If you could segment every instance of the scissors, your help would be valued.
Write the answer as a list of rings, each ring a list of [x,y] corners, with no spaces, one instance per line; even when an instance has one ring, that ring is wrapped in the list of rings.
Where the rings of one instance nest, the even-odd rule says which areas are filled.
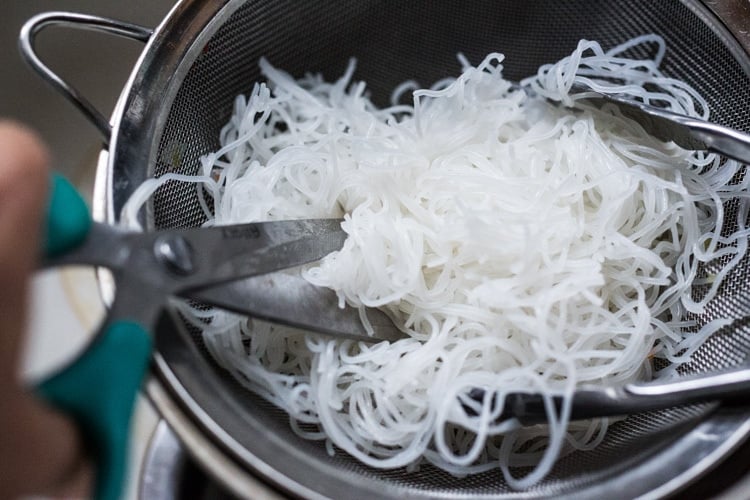
[[[114,500],[120,497],[127,456],[128,428],[137,392],[148,368],[152,343],[150,335],[169,297],[193,298],[225,308],[270,319],[283,319],[284,290],[304,286],[288,276],[274,278],[273,272],[321,259],[323,256],[341,248],[347,235],[341,229],[341,219],[283,221],[138,233],[91,221],[86,203],[64,176],[53,175],[43,267],[83,264],[107,267],[113,275],[116,288],[115,297],[101,327],[81,356],[36,387],[41,396],[76,419],[85,441],[98,461],[94,497],[101,500]],[[316,289],[313,295],[319,298],[305,302],[307,308],[284,322],[326,331],[325,323],[337,313],[319,314],[324,302],[335,303],[335,297],[322,295]],[[346,315],[357,318],[356,309],[339,316],[345,319],[344,324],[328,327],[328,333],[347,332],[349,337],[367,339],[366,334],[356,331],[359,320],[346,323]],[[267,291],[265,304],[256,290]],[[379,322],[394,329],[389,320]],[[253,283],[252,277],[265,277]],[[252,278],[250,281],[238,281],[240,278]],[[296,301],[294,294],[286,302]]]

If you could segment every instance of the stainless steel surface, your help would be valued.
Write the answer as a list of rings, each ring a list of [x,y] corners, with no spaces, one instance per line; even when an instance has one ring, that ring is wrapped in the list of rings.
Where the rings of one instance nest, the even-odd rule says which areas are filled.
[[[582,388],[575,391],[572,397],[569,410],[571,420],[577,420],[604,417],[622,416],[686,405],[737,400],[750,396],[750,370],[746,369],[717,374],[688,377],[684,380],[663,383],[629,384],[623,386]],[[537,425],[546,421],[545,399],[541,394],[529,392],[508,393],[505,406],[497,419],[498,422],[515,417],[522,425]],[[552,396],[550,400],[558,411],[563,411],[564,399],[560,396]],[[472,394],[473,399],[480,401],[485,397],[483,390],[476,390]],[[473,411],[467,407],[467,411]]]
[[[192,411],[184,409],[174,394],[170,393],[163,382],[152,378],[146,385],[146,391],[150,399],[158,408],[162,417],[168,422],[170,433],[174,433],[188,456],[201,467],[201,473],[207,475],[209,479],[217,481],[221,486],[224,493],[237,498],[251,498],[255,500],[282,500],[287,497],[280,493],[271,485],[267,484],[257,477],[248,473],[229,455],[217,443],[212,437],[197,426]],[[190,491],[184,497],[190,500],[195,500]],[[147,474],[149,469],[144,468],[142,473]],[[144,496],[142,500],[152,500]]]
[[[580,87],[574,88],[573,92],[583,94],[587,97],[575,99],[576,105],[583,103],[589,103],[599,107],[608,104],[617,106],[622,115],[633,120],[642,126],[646,132],[663,141],[671,141],[688,150],[705,150],[721,154],[744,163],[750,163],[750,136],[739,131],[713,123],[674,113],[638,102],[623,95],[613,94],[604,94]]]
[[[579,389],[573,395],[568,411],[571,420],[583,420],[604,417],[625,416],[699,403],[714,402],[721,400],[748,395],[748,385],[746,381],[744,387],[718,387],[717,390],[726,392],[726,394],[709,394],[699,391],[683,393],[666,394],[662,396],[650,396],[629,392],[630,386],[601,388]],[[547,421],[547,411],[545,407],[545,399],[539,393],[509,393],[503,410],[497,420],[498,422],[512,418],[516,418],[522,426],[529,426],[543,424]],[[564,411],[564,400],[559,396],[552,396],[550,400],[558,412]],[[702,407],[691,408],[698,411],[717,408],[715,404]],[[481,394],[476,391],[472,395],[481,401]],[[467,412],[474,413],[468,407]]]
[[[0,24],[0,65],[3,75],[0,85],[0,117],[19,121],[35,129],[48,145],[53,167],[76,182],[87,180],[102,144],[101,135],[80,112],[27,66],[18,48],[20,30],[25,22],[38,13],[63,9],[120,19],[145,26],[153,27],[159,24],[176,0],[132,0],[125,2],[118,0],[4,0],[0,5],[2,20]],[[94,32],[64,28],[49,28],[38,35],[37,46],[39,55],[56,73],[75,86],[95,107],[109,116],[116,101],[144,46],[141,42]]]
[[[339,308],[338,298],[333,291],[312,285],[303,278],[298,271],[293,270],[289,272],[282,271],[254,277],[196,291],[190,295],[194,299],[242,314],[293,327],[360,341],[364,340],[369,342],[382,340],[395,341],[405,336],[385,313],[376,309],[367,309],[366,317],[373,330],[372,338],[364,327],[357,309],[350,307]]]
[[[142,500],[232,500],[236,498],[222,489],[202,470],[192,461],[176,435],[165,421],[161,421],[158,425],[150,442],[137,497]],[[264,498],[260,489],[258,498]]]
[[[57,25],[72,28],[96,31],[132,39],[143,42],[147,42],[152,33],[151,29],[133,24],[100,17],[62,12],[49,12],[32,17],[22,28],[19,43],[22,55],[35,71],[45,80],[54,87],[76,107],[100,132],[105,143],[107,143],[111,134],[111,128],[109,122],[101,112],[95,108],[93,104],[43,63],[36,52],[35,43],[37,34],[46,28]]]
[[[654,2],[631,0],[620,2],[492,2],[423,4],[416,2],[383,9],[377,2],[341,3],[331,2],[299,3],[230,0],[209,3],[184,0],[155,33],[122,96],[113,125],[110,153],[104,160],[97,211],[116,221],[125,198],[144,179],[167,171],[192,172],[200,155],[217,147],[218,130],[226,120],[235,94],[247,91],[259,76],[255,61],[262,55],[295,75],[307,70],[324,72],[329,78],[340,74],[350,55],[360,59],[358,76],[369,84],[376,102],[386,102],[389,90],[402,81],[417,76],[426,84],[456,70],[455,53],[461,51],[472,61],[495,49],[506,53],[505,76],[518,80],[543,63],[554,61],[571,50],[579,38],[597,39],[609,46],[642,33],[657,32],[667,39],[669,50],[665,60],[665,71],[698,87],[708,98],[715,122],[743,131],[750,129],[750,59],[724,26],[696,1]],[[157,340],[156,368],[162,383],[148,388],[153,395],[166,388],[194,425],[181,435],[200,462],[224,482],[237,485],[237,467],[295,495],[321,497],[421,498],[430,496],[488,498],[517,497],[496,473],[457,478],[427,465],[416,471],[374,471],[337,452],[332,458],[321,444],[299,440],[290,430],[282,413],[236,384],[204,353],[199,333],[190,331],[175,314],[163,321]],[[640,496],[654,497],[672,494],[704,475],[746,440],[750,427],[747,407],[721,407],[714,411],[704,408],[675,409],[634,416],[612,425],[605,441],[593,451],[572,453],[560,460],[547,480],[519,495],[524,497],[615,498]],[[744,362],[750,349],[750,329],[736,297],[745,291],[748,265],[743,261],[699,323],[721,316],[737,318],[734,324],[713,336],[685,369],[699,374]],[[147,220],[154,228],[196,226],[202,218],[191,191],[170,185],[156,195]],[[201,439],[224,453],[205,454],[196,442]],[[253,494],[239,487],[239,494]]]
[[[340,248],[346,238],[338,219],[310,219],[304,220],[265,222],[195,229],[176,229],[142,233],[126,231],[109,225],[94,222],[83,244],[64,254],[47,260],[46,267],[81,264],[105,267],[112,273],[117,292],[108,316],[108,322],[118,317],[138,320],[148,328],[152,326],[169,296],[196,297],[210,305],[221,306],[228,302],[238,311],[263,314],[263,304],[252,304],[252,297],[242,295],[244,288],[235,286],[223,290],[221,285],[247,277],[261,275],[315,261]],[[319,326],[328,334],[367,341],[380,340],[378,335],[371,337],[361,327],[349,332],[346,321],[339,322],[342,332],[319,322],[318,302],[298,303],[305,291],[314,291],[314,287],[293,288],[306,282],[292,279],[267,307],[278,311],[295,312],[297,325],[313,329]],[[383,335],[393,338],[398,332],[386,316]],[[264,280],[274,280],[272,274]]]
[[[143,470],[138,493],[139,498],[146,500],[169,500],[179,498],[181,476],[184,472],[186,458],[176,437],[170,430],[165,421],[161,421],[154,432],[143,464]]]
[[[157,458],[145,464],[140,484],[140,498],[144,500],[193,500],[197,499],[226,500],[242,497],[242,495],[232,495],[217,482],[198,467],[178,437],[177,432],[164,422],[161,422],[150,443],[148,456]],[[731,456],[730,462],[697,481],[687,494],[679,498],[709,498],[715,500],[735,500],[747,498],[748,493],[747,484],[750,480],[750,476],[743,477],[744,471],[741,464],[750,461],[750,448],[746,447]],[[258,491],[254,499],[268,498],[267,489],[245,485],[240,491]],[[629,491],[630,484],[620,484],[624,491]],[[679,460],[680,450],[676,448],[674,458]]]
[[[746,364],[739,368],[717,373],[702,374],[683,377],[674,380],[627,384],[622,386],[582,388],[574,392],[570,407],[570,417],[574,420],[627,415],[699,403],[724,402],[740,402],[750,399],[750,367]],[[523,425],[534,425],[546,422],[545,400],[542,395],[537,393],[509,393],[504,410],[498,416],[497,421],[515,418]],[[551,401],[559,412],[563,409],[563,398],[559,396],[552,396]],[[472,392],[472,398],[478,401],[483,399],[484,393],[480,388]]]
[[[195,272],[196,266],[192,249],[186,239],[179,235],[167,234],[157,238],[154,244],[154,254],[161,263],[168,267],[171,271],[181,275],[189,275]]]

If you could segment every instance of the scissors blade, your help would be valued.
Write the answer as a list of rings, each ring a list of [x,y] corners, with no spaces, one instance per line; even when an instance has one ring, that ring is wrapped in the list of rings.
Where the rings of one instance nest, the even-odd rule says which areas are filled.
[[[193,288],[204,288],[216,284],[275,271],[315,261],[342,247],[347,235],[341,228],[341,219],[307,219],[309,220],[278,221],[171,231],[163,234],[163,238],[183,240],[192,255],[190,277],[181,289],[174,292],[182,295]],[[155,241],[157,248],[160,240]]]
[[[257,318],[297,328],[365,342],[394,341],[407,337],[394,324],[386,314],[376,309],[367,309],[367,318],[374,330],[373,336],[369,336],[363,325],[357,309],[350,307],[339,308],[336,294],[328,289],[312,285],[300,275],[298,270],[285,270],[188,292],[187,297],[218,307]]]
[[[43,265],[47,267],[80,264],[102,266],[111,270],[118,282],[140,283],[141,290],[127,289],[127,293],[160,295],[184,295],[187,291],[313,262],[341,248],[347,236],[341,228],[341,219],[310,219],[306,220],[264,222],[203,228],[173,229],[142,233],[128,231],[104,224],[94,223],[83,243],[65,254],[46,260]]]

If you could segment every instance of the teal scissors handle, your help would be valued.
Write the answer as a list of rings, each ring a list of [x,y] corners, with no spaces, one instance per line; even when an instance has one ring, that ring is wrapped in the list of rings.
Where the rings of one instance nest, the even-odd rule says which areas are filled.
[[[94,497],[99,500],[115,500],[121,497],[127,462],[130,421],[137,394],[148,367],[152,345],[151,337],[144,326],[132,321],[115,320],[106,321],[83,353],[71,363],[38,385],[37,392],[45,399],[74,418],[96,466]],[[48,258],[65,254],[80,245],[89,233],[92,224],[86,204],[69,182],[62,176],[55,174],[52,178],[51,196],[48,211],[45,253]]]
[[[346,237],[339,219],[316,219],[252,223],[204,228],[192,228],[136,233],[93,222],[83,201],[73,187],[61,177],[55,175],[49,211],[45,266],[81,264],[107,267],[112,273],[117,289],[104,323],[84,354],[67,367],[39,386],[40,394],[75,417],[98,465],[95,497],[102,500],[116,500],[120,494],[125,467],[129,422],[136,394],[146,370],[151,349],[150,331],[157,322],[167,297],[193,298],[200,290],[314,261],[342,247]],[[213,297],[210,291],[200,296],[209,304],[220,306],[227,301]]]
[[[141,233],[132,232],[93,222],[83,201],[73,187],[61,177],[55,176],[49,211],[45,267],[78,264],[102,266],[111,270],[116,287],[115,297],[102,326],[84,354],[62,371],[40,385],[39,393],[75,417],[98,465],[95,497],[102,500],[114,500],[119,497],[125,468],[128,428],[135,397],[147,367],[151,348],[150,332],[156,323],[168,297],[195,298],[195,293],[211,288],[199,297],[207,303],[222,307],[226,293],[216,297],[211,291],[217,286],[314,261],[342,247],[346,237],[339,219],[317,219],[263,222],[201,228],[174,229]]]

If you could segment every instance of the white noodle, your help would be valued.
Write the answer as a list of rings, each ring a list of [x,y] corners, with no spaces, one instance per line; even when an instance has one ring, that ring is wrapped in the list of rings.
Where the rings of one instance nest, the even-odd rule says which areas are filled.
[[[544,67],[522,83],[533,89],[532,96],[502,78],[502,54],[490,54],[475,68],[461,55],[462,75],[420,90],[412,80],[394,89],[391,108],[377,109],[366,96],[364,83],[352,81],[356,64],[352,59],[343,77],[332,84],[313,74],[297,80],[261,59],[260,68],[268,80],[235,101],[234,114],[221,133],[221,150],[204,157],[198,177],[163,176],[141,187],[127,205],[124,218],[132,224],[145,200],[166,180],[195,181],[210,224],[313,217],[344,217],[345,246],[304,273],[309,282],[335,290],[341,302],[358,308],[381,307],[410,331],[410,339],[372,345],[306,334],[219,311],[193,312],[211,355],[239,381],[289,413],[293,430],[306,439],[325,439],[330,454],[338,447],[371,467],[416,469],[423,459],[460,476],[499,467],[512,488],[527,488],[545,477],[561,453],[595,447],[605,436],[607,420],[569,423],[570,394],[582,384],[620,384],[653,375],[648,356],[660,356],[676,364],[686,361],[706,338],[729,322],[719,319],[702,326],[682,320],[687,312],[700,313],[748,247],[746,180],[734,184],[741,165],[657,141],[611,109],[574,112],[550,104],[545,98],[571,104],[570,88],[579,81],[600,92],[621,92],[679,113],[707,119],[709,106],[694,89],[659,72],[665,48],[661,38],[648,34],[605,52],[596,42],[582,41],[570,57]],[[497,422],[507,392],[533,390],[544,394],[549,425],[521,428],[514,420]],[[722,255],[726,263],[708,280],[698,276],[698,265]],[[637,45],[653,48],[652,59],[632,60],[622,54]],[[736,220],[728,221],[722,203],[739,198]],[[703,281],[709,287],[704,296],[691,297],[691,287]],[[565,404],[558,415],[551,395],[564,395]],[[475,387],[486,391],[481,402],[467,397]],[[730,236],[718,234],[728,222],[739,228]],[[518,480],[511,467],[534,468]],[[397,104],[413,89],[413,107]]]

